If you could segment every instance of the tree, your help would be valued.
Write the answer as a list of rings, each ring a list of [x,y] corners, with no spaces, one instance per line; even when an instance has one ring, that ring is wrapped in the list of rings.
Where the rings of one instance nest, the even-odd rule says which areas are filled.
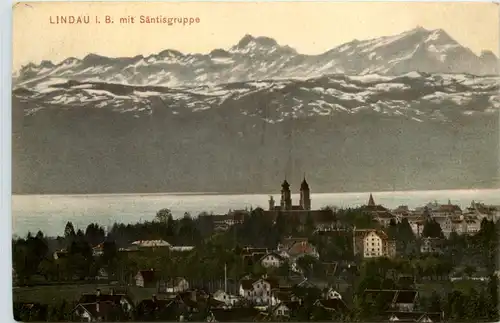
[[[166,208],[165,208],[158,211],[155,218],[158,222],[167,223],[172,219],[172,213],[170,209]]]
[[[72,239],[76,236],[74,227],[72,223],[68,221],[65,227],[64,231],[64,235],[67,244],[71,243]]]
[[[312,218],[311,214],[308,213],[306,217],[305,226],[304,224],[305,231],[307,235],[311,235],[314,231],[315,227],[314,219]]]
[[[439,238],[444,238],[444,235],[441,227],[439,223],[434,219],[430,220],[428,220],[424,223],[424,227],[422,233],[422,237]]]
[[[94,246],[99,244],[104,241],[105,237],[105,232],[103,228],[96,223],[96,224],[92,223],[87,226],[85,233],[85,238],[90,244]]]

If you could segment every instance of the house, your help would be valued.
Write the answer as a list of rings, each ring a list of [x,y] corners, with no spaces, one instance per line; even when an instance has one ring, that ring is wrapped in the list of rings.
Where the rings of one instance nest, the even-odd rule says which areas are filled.
[[[94,257],[97,257],[102,255],[104,251],[104,245],[105,244],[101,243],[92,248],[92,252]]]
[[[418,294],[419,293],[415,290],[399,290],[396,295],[394,300],[393,301],[392,308],[398,310],[396,311],[405,312],[412,312],[414,309],[414,307]]]
[[[284,263],[285,259],[283,259],[283,257],[276,253],[272,252],[267,254],[263,256],[260,260],[261,265],[265,268],[272,268],[270,267],[278,268]]]
[[[159,291],[163,293],[176,293],[183,292],[189,289],[189,284],[187,280],[185,278],[181,277],[175,277],[159,284]]]
[[[117,306],[123,309],[123,311],[127,313],[131,313],[134,308],[134,304],[131,298],[125,293],[118,293],[111,289],[109,294],[102,293],[100,289],[96,289],[96,293],[83,293],[80,297],[78,303],[81,304],[91,304],[101,302],[111,302]]]
[[[281,288],[273,289],[271,293],[271,306],[275,306],[281,303],[289,301],[300,301],[300,298],[298,297],[293,293],[291,288],[290,288],[284,287],[286,288]]]
[[[467,208],[467,213],[470,214],[476,215],[481,221],[485,218],[489,220],[489,221],[493,221],[496,222],[500,216],[500,208],[499,206],[487,205],[478,202],[472,201],[470,207]]]
[[[135,285],[141,287],[150,288],[154,288],[158,287],[159,277],[159,273],[153,269],[149,269],[151,270],[139,270],[135,277]]]
[[[327,288],[329,289],[325,289],[323,294],[325,299],[342,299],[342,297],[340,293],[334,289],[332,288]]]
[[[390,225],[391,220],[396,220],[396,216],[389,210],[381,205],[377,205],[374,200],[374,199],[371,193],[367,204],[361,207],[361,210],[365,213],[370,215],[375,221],[379,222],[382,226],[386,227]]]
[[[140,240],[132,242],[132,245],[137,247],[140,248],[154,249],[159,248],[170,248],[171,244],[163,240]]]
[[[81,321],[87,322],[106,321],[110,322],[123,320],[125,316],[123,311],[121,307],[113,302],[109,301],[105,301],[103,302],[99,301],[94,303],[79,303],[73,310],[71,314],[76,320]]]
[[[215,229],[227,228],[226,229],[236,224],[242,224],[245,220],[246,218],[250,216],[250,212],[247,210],[229,210],[228,214],[211,216],[214,224]]]
[[[390,240],[386,233],[384,231],[373,229],[365,229],[363,230],[355,230],[353,234],[354,234],[355,243],[354,244],[354,253],[357,254],[361,253],[364,258],[385,257],[393,258],[396,254],[396,244],[394,240]]]
[[[347,305],[345,303],[342,299],[338,299],[334,298],[335,299],[320,299],[315,301],[314,305],[324,309],[330,312],[345,313],[348,311]]]
[[[427,323],[435,323],[444,321],[444,317],[443,313],[438,313],[440,312],[435,313],[417,312],[390,312],[388,316],[388,322],[404,322]]]
[[[262,257],[263,257],[270,252],[267,248],[262,248],[244,247],[240,252],[240,256],[242,257],[243,261],[247,262],[247,264],[252,265],[257,262],[259,262]]]
[[[170,251],[175,252],[188,252],[193,250],[194,248],[194,246],[171,246],[170,249]]]
[[[393,208],[392,213],[397,216],[406,217],[410,215],[412,213],[407,205],[401,205],[394,209]]]
[[[435,202],[432,208],[431,211],[432,216],[457,216],[462,215],[462,211],[460,207],[458,205],[452,204],[450,200],[448,200],[448,204],[444,204],[440,205],[436,203]]]
[[[310,242],[302,240],[303,241],[298,241],[292,244],[289,248],[285,247],[284,247],[289,256],[293,259],[296,259],[301,257],[307,255],[317,258],[319,258],[319,254],[316,249]]]
[[[457,224],[457,223],[452,216],[445,215],[443,216],[434,216],[432,217],[440,226],[444,236],[449,237],[451,233],[451,232],[455,231]],[[457,222],[460,223],[460,221]]]
[[[139,302],[136,309],[136,318],[140,321],[147,321],[162,320],[166,321],[177,320],[179,316],[175,300],[169,299],[158,299],[154,294],[151,299],[145,299]]]
[[[278,304],[272,309],[272,313],[273,317],[278,318],[289,318],[299,309],[301,305],[301,301],[286,301]]]
[[[285,237],[278,245],[278,250],[287,250],[297,243],[306,243],[308,242],[308,238],[306,237]]]
[[[240,298],[236,295],[232,295],[222,290],[219,290],[214,293],[212,297],[216,300],[222,302],[226,304],[226,306],[234,306],[240,302]]]
[[[208,303],[210,298],[208,294],[201,290],[194,290],[189,290],[177,293],[175,298],[177,301],[179,309],[184,313],[195,313],[199,312],[200,307],[205,307]]]
[[[240,282],[240,296],[246,300],[256,304],[263,305],[270,304],[272,295],[271,294],[271,289],[278,287],[276,282],[273,280],[267,279],[245,279]]]
[[[478,216],[465,216],[463,221],[465,222],[465,233],[469,235],[473,235],[479,232],[481,228],[481,221]]]
[[[437,253],[441,254],[443,253],[446,240],[438,238],[426,237],[421,240],[420,252],[423,253]]]
[[[409,312],[413,311],[416,300],[418,293],[416,290],[382,290],[368,289],[364,291],[363,296],[365,302],[373,304],[379,302],[386,305],[386,309],[395,311],[404,312]]]

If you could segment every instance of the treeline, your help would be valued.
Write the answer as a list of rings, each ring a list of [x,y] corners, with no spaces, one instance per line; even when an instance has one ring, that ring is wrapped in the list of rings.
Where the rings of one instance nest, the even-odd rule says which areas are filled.
[[[323,235],[314,233],[315,225],[310,217],[302,224],[279,214],[275,223],[265,216],[262,209],[258,208],[251,211],[244,223],[231,226],[227,232],[214,233],[214,225],[209,216],[200,216],[193,218],[187,213],[181,219],[174,220],[169,209],[161,209],[154,220],[135,224],[114,224],[107,233],[99,224],[89,224],[85,230],[76,230],[68,221],[62,236],[54,238],[45,237],[42,232],[13,240],[13,262],[19,284],[29,283],[33,276],[40,276],[46,281],[64,281],[96,277],[100,268],[105,268],[110,278],[126,281],[141,268],[159,268],[170,274],[188,273],[199,268],[198,264],[207,261],[212,264],[213,272],[218,273],[227,261],[228,264],[238,263],[234,250],[246,246],[274,249],[284,236],[306,236],[316,247],[323,262],[361,260],[359,255],[355,257],[352,252],[352,233],[349,228],[356,226],[378,228],[378,224],[359,209],[338,210],[335,214],[338,222],[344,228],[336,234]],[[452,268],[468,262],[467,271],[472,272],[474,267],[485,267],[490,274],[496,269],[498,233],[499,225],[485,219],[481,224],[481,230],[473,236],[452,234],[445,242],[443,254],[425,261],[414,272],[418,277],[431,276],[442,277],[449,273]],[[162,239],[174,245],[196,246],[194,251],[189,253],[173,254],[168,257],[153,257],[145,253],[119,253],[117,249],[126,247],[135,240],[155,240]],[[398,256],[414,259],[420,256],[420,241],[413,232],[407,220],[405,219],[399,223],[392,222],[386,230],[390,238],[397,241]],[[429,220],[423,227],[423,237],[444,237],[439,224]],[[92,248],[103,242],[103,255],[94,258]],[[59,254],[60,259],[54,259],[53,252],[62,249],[68,250],[66,254]],[[233,271],[237,272],[243,269],[235,267]]]

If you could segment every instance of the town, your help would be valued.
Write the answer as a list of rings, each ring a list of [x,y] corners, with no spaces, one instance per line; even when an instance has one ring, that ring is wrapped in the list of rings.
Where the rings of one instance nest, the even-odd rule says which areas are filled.
[[[327,206],[312,210],[311,192],[305,176],[300,185],[300,198],[297,204],[293,204],[291,184],[286,180],[281,184],[281,197],[279,202],[270,197],[267,208],[232,210],[223,215],[203,213],[194,217],[187,213],[182,218],[174,220],[169,209],[161,209],[151,221],[134,224],[117,223],[106,230],[98,224],[90,224],[85,230],[77,229],[69,221],[60,237],[47,237],[41,232],[13,240],[14,315],[18,321],[195,321],[215,322],[236,321],[312,321],[429,322],[498,321],[497,235],[500,215],[500,207],[473,201],[464,209],[449,202],[432,201],[413,210],[404,204],[392,210],[376,203],[376,194],[369,194],[363,207],[344,209]]]

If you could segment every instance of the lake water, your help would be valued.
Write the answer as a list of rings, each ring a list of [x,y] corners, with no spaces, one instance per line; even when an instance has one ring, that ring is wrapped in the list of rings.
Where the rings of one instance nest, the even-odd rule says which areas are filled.
[[[242,195],[172,194],[112,194],[108,195],[14,195],[12,199],[13,227],[13,234],[23,236],[29,231],[34,232],[41,230],[47,235],[53,236],[62,234],[67,221],[71,221],[77,229],[85,230],[88,224],[95,222],[103,226],[111,226],[114,222],[131,223],[142,221],[148,221],[154,218],[157,211],[162,208],[169,208],[172,212],[174,217],[181,217],[186,211],[195,216],[204,211],[219,214],[225,213],[231,209],[239,209],[261,207],[267,210],[269,195],[262,194]],[[379,192],[373,194],[376,203],[390,208],[394,208],[400,205],[407,205],[411,208],[424,205],[433,201],[446,204],[450,199],[452,203],[465,207],[473,200],[495,205],[500,205],[500,189],[490,189],[486,190],[458,190]],[[341,207],[354,207],[366,204],[370,193],[327,193],[323,194],[312,194],[312,209],[329,205]],[[298,195],[292,195],[294,204],[298,202]],[[279,195],[273,194],[274,200],[279,201]]]

